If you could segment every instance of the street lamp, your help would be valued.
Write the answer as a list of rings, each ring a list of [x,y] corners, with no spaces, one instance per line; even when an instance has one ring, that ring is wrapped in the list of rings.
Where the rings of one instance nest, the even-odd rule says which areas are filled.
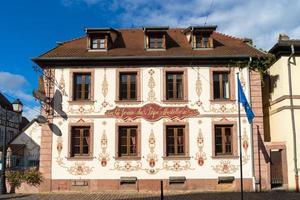
[[[6,186],[6,179],[5,175],[6,167],[6,144],[6,136],[8,120],[7,117],[7,107],[4,107],[5,112],[5,116],[4,131],[3,137],[1,162],[2,167],[1,171],[0,188],[0,194],[5,194],[7,193]],[[18,99],[17,99],[12,103],[13,111],[19,114],[23,113],[22,112],[23,106],[22,102]],[[19,127],[22,121],[22,117],[21,117],[19,122],[18,120],[18,133],[20,129],[20,127]]]

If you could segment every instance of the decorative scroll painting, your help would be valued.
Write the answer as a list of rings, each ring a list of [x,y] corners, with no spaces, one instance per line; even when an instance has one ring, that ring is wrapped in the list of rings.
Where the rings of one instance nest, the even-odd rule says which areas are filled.
[[[242,160],[243,164],[245,164],[249,161],[250,157],[248,154],[249,143],[249,139],[246,131],[246,128],[244,128],[243,133],[241,140],[242,140],[243,153]]]
[[[231,174],[235,172],[239,169],[239,166],[237,165],[232,164],[230,160],[221,160],[218,165],[212,166],[212,169],[216,172],[220,174]]]
[[[156,101],[155,92],[154,90],[155,86],[155,82],[153,76],[153,74],[156,72],[152,69],[151,68],[148,72],[150,76],[148,83],[149,90],[148,95],[148,101],[152,102]]]
[[[56,159],[56,163],[61,167],[65,169],[69,174],[74,175],[80,176],[81,175],[86,175],[90,174],[93,171],[94,167],[86,166],[86,163],[84,162],[75,162],[73,166],[69,166],[64,162],[64,158],[61,157],[61,153],[63,148],[63,141],[61,137],[58,137],[56,143],[57,141],[56,149],[57,147],[58,156]]]
[[[101,143],[101,153],[99,155],[98,159],[100,162],[102,167],[105,167],[106,166],[108,161],[110,160],[109,158],[109,154],[107,152],[107,142],[108,144],[107,136],[105,130],[104,130],[102,135],[101,138],[100,145]]]
[[[174,118],[182,119],[195,116],[198,116],[199,114],[198,110],[194,109],[191,109],[186,106],[184,107],[162,107],[154,103],[150,103],[148,104],[147,104],[142,107],[118,107],[118,106],[112,110],[111,110],[106,111],[105,115],[108,117],[121,118],[125,120],[127,120],[139,118],[143,118],[149,121],[156,121],[161,119],[162,118],[167,118],[176,119]]]
[[[147,155],[147,161],[149,165],[149,168],[145,169],[144,169],[147,173],[152,174],[153,174],[157,173],[160,169],[155,167],[157,163],[158,159],[158,155],[155,152],[156,143],[156,139],[154,133],[152,128],[149,137],[148,144],[149,142],[149,149],[150,151]]]
[[[201,129],[199,129],[199,131],[197,139],[198,152],[196,154],[195,158],[198,162],[199,167],[204,165],[204,161],[208,158],[206,158],[206,154],[203,150],[204,144],[204,139]]]

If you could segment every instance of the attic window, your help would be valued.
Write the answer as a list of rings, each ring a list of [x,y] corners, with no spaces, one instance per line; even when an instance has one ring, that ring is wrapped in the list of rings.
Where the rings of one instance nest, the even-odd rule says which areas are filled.
[[[104,37],[93,37],[91,40],[91,49],[106,49],[106,38]]]
[[[158,26],[160,27],[145,27],[143,28],[145,33],[145,45],[146,49],[151,50],[162,50],[166,49],[166,38],[168,27],[162,27]]]
[[[150,33],[148,37],[149,41],[149,48],[152,49],[161,49],[165,48],[165,38],[163,34],[153,33],[151,35]]]
[[[196,32],[194,35],[194,43],[193,48],[213,48],[213,42],[212,38],[211,38],[209,33]]]

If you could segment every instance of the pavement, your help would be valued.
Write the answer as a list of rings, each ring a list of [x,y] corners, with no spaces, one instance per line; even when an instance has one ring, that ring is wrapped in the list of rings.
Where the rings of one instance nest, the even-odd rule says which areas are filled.
[[[2,200],[78,200],[119,200],[134,199],[139,200],[143,199],[148,200],[160,200],[160,193],[134,192],[121,192],[111,191],[113,192],[89,193],[79,193],[81,192],[73,193],[51,193],[29,194],[13,194],[1,195],[0,198]],[[187,192],[176,193],[172,192],[167,192],[164,197],[164,200],[240,200],[240,193],[234,193],[230,192],[224,193],[219,192],[215,193]],[[244,193],[244,200],[300,200],[300,193],[277,191],[271,191],[273,192],[249,193]]]

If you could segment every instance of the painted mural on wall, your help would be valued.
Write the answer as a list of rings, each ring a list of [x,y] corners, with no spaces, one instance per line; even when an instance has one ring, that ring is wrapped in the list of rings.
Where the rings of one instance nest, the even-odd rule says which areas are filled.
[[[149,103],[141,107],[118,107],[118,106],[112,110],[111,110],[106,111],[105,115],[108,117],[121,118],[125,120],[130,119],[143,118],[149,121],[156,121],[162,118],[167,118],[176,119],[174,118],[182,119],[195,116],[198,116],[199,114],[198,110],[194,109],[191,109],[186,106],[182,107],[163,107],[157,104],[153,103]]]

